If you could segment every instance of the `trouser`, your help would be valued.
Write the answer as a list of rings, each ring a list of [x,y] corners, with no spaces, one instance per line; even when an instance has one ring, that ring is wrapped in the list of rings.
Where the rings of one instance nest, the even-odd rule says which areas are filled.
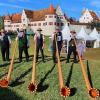
[[[38,57],[39,51],[40,50],[42,58],[43,63],[44,61],[44,53],[42,47],[43,46],[37,46],[36,49],[36,61],[38,61]]]
[[[52,48],[52,57],[54,64],[56,61],[56,48]],[[58,52],[60,57],[61,47],[58,47]]]
[[[9,47],[5,47],[7,48],[1,48],[1,52],[3,61],[8,60],[9,60]]]
[[[19,59],[20,63],[22,60],[22,56],[23,52],[25,53],[26,61],[28,61],[29,60],[28,49],[27,47],[19,47]]]
[[[74,61],[76,61],[76,57],[77,53],[76,51],[76,47],[72,46],[74,47],[70,47],[68,48],[67,61],[69,62],[70,57],[73,51],[74,58]]]

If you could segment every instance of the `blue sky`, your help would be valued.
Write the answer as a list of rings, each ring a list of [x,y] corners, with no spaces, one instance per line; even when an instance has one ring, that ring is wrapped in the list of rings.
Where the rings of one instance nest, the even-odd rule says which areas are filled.
[[[93,10],[98,13],[99,16],[100,14],[100,0],[0,0],[0,15],[4,15],[8,13],[12,14],[13,13],[21,12],[22,10],[22,9],[26,8],[27,9],[37,10],[45,8],[48,8],[51,2],[54,6],[55,8],[57,5],[58,3],[63,11],[64,12],[65,12],[67,16],[71,17],[75,17],[77,19],[80,17],[82,9],[84,8],[88,8],[92,10]]]

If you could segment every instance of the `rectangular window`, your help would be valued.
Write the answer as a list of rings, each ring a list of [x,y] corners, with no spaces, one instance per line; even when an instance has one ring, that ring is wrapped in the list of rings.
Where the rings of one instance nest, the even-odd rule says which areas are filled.
[[[63,19],[63,17],[60,17],[60,19]]]
[[[22,20],[25,21],[25,19]]]
[[[36,22],[35,24],[34,22],[34,26],[37,26]]]
[[[47,25],[45,24],[47,23],[43,23],[43,26]]]
[[[49,18],[53,18],[53,16],[49,16]]]
[[[59,23],[57,23],[57,26],[59,26]]]
[[[47,22],[44,24],[47,25]]]
[[[49,22],[49,25],[53,25],[53,22]]]
[[[8,27],[11,27],[11,25],[8,25]]]
[[[33,26],[33,24],[29,25],[32,26]]]
[[[57,16],[54,16],[54,18],[57,18]]]
[[[61,23],[61,26],[64,26],[64,23]]]
[[[38,23],[38,26],[41,26],[41,23]]]
[[[31,26],[31,24],[28,24],[28,26]]]

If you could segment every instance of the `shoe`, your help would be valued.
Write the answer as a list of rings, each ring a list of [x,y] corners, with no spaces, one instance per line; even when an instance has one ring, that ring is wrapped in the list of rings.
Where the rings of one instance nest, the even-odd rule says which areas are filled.
[[[3,59],[3,61],[6,61],[6,59]]]
[[[57,62],[56,60],[52,62],[54,62],[55,65]]]
[[[76,61],[75,59],[74,63],[78,63],[77,59]]]
[[[66,63],[69,63],[69,61],[66,61]]]
[[[10,61],[10,59],[7,59],[7,61]]]
[[[41,61],[44,63],[45,63],[45,61]]]
[[[30,61],[28,60],[30,59],[26,59],[26,62]]]
[[[19,60],[19,63],[23,62],[21,61],[23,60]]]

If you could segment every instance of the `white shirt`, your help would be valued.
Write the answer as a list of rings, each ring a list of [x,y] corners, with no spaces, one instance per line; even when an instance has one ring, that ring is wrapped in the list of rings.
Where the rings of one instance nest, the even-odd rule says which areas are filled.
[[[8,38],[9,44],[11,44],[11,39],[9,35]],[[3,37],[6,35],[1,35],[0,37],[0,41],[1,39],[3,42]]]

